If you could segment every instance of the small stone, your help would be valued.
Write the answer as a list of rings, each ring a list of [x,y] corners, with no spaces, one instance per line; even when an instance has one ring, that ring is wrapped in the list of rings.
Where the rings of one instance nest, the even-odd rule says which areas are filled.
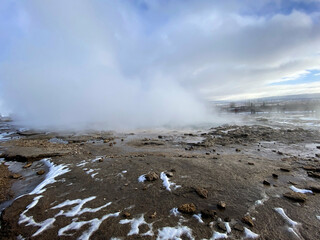
[[[285,172],[289,172],[292,171],[288,168],[285,168],[284,167],[280,168],[280,170]]]
[[[276,153],[279,155],[283,155],[283,152],[279,151]]]
[[[315,154],[316,157],[320,158],[320,154]]]
[[[159,175],[158,174],[154,172],[151,172],[147,174],[146,173],[145,177],[147,181],[154,181],[158,179],[159,179]]]
[[[43,170],[39,170],[37,173],[37,175],[42,175],[46,172]]]
[[[173,175],[173,172],[165,172],[166,176],[170,178],[173,177],[174,173]]]
[[[210,155],[210,153],[208,152],[206,152],[206,155]]]
[[[216,212],[215,210],[205,209],[203,210],[201,210],[201,214],[203,218],[209,218],[213,219],[215,218],[217,213]]]
[[[158,138],[161,139],[164,137],[160,135],[159,134]]]
[[[123,215],[123,217],[128,218],[132,215],[128,212],[124,212]]]
[[[121,139],[122,143],[124,140],[125,139]]]
[[[320,173],[313,172],[309,171],[310,172],[307,172],[309,177],[318,178],[320,178]]]
[[[217,224],[218,228],[219,228],[224,231],[227,231],[225,224],[222,222],[220,222]]]
[[[105,143],[107,143],[111,141],[109,139],[105,139],[104,142]]]
[[[274,173],[272,175],[273,178],[278,178],[278,175]]]
[[[217,204],[218,208],[223,209],[227,208],[226,207],[226,203],[223,201],[221,201]]]
[[[254,165],[254,163],[252,162],[248,162],[248,165]]]
[[[32,166],[32,162],[30,162],[26,164],[22,167],[25,168],[30,168],[28,167]]]
[[[185,203],[187,204],[183,204],[178,208],[178,212],[179,211],[183,213],[192,214],[196,212],[196,206],[192,203]]]
[[[241,152],[241,150],[237,148],[235,151],[237,152]]]
[[[113,147],[113,143],[109,143],[110,148],[112,145]]]
[[[156,217],[157,213],[155,212],[148,217],[154,219]]]
[[[238,231],[243,232],[244,231],[244,227],[241,225],[237,223],[237,224],[234,225],[233,228],[234,229]]]
[[[288,182],[293,185],[298,185],[296,182],[290,181]]]
[[[270,182],[269,182],[265,180],[264,179],[263,184],[269,186],[271,185]]]
[[[242,222],[243,222],[252,227],[254,226],[254,223],[252,219],[248,214],[247,216],[246,216],[242,218]]]
[[[14,173],[16,174],[12,174],[10,177],[14,179],[18,179],[22,177],[22,175],[18,174]]]
[[[301,202],[305,202],[307,200],[307,196],[306,195],[302,193],[292,192],[288,192],[283,195],[283,196],[294,201]]]
[[[100,157],[99,162],[103,162],[104,160],[105,159],[101,158]]]
[[[231,221],[230,217],[225,217],[224,220],[226,222],[231,222]]]
[[[196,188],[195,190],[198,195],[203,198],[207,198],[208,196],[208,190],[204,188]]]

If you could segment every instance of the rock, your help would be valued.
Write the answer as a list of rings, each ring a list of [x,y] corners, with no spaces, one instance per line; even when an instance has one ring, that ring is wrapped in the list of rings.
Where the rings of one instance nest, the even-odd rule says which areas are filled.
[[[208,196],[208,190],[204,188],[196,188],[195,190],[198,195],[203,198],[207,198]]]
[[[25,168],[30,168],[28,167],[32,166],[32,162],[30,162],[26,164],[22,167]]]
[[[226,203],[223,201],[221,201],[217,204],[218,208],[223,209],[227,208],[226,207]]]
[[[320,170],[320,168],[319,168],[312,166],[303,166],[303,169],[307,171],[315,171],[319,172]]]
[[[285,172],[289,172],[292,171],[288,168],[281,167],[280,170]]]
[[[151,172],[147,174],[146,173],[145,177],[147,181],[154,181],[158,179],[159,179],[159,175],[155,172]]]
[[[298,185],[296,182],[290,181],[288,182],[293,185]]]
[[[309,177],[318,178],[320,178],[320,173],[313,172],[309,171],[310,172],[307,172]]]
[[[166,176],[170,178],[174,176],[173,172],[165,172]]]
[[[208,152],[206,152],[206,155],[210,155],[210,153]]]
[[[254,165],[254,163],[252,162],[248,162],[248,165]]]
[[[161,139],[164,137],[160,135],[159,134],[158,138]]]
[[[225,217],[224,220],[226,222],[231,222],[231,221],[230,217]]]
[[[103,162],[104,160],[105,159],[101,158],[100,157],[99,162]]]
[[[106,139],[102,142],[107,143],[111,142],[110,141],[110,139]]]
[[[302,193],[292,192],[288,192],[283,195],[283,196],[294,201],[301,202],[305,202],[307,200],[307,196],[306,195]]]
[[[315,154],[316,157],[320,158],[320,154]]]
[[[122,215],[124,216],[122,217],[128,218],[132,215],[128,212],[124,212]]]
[[[242,218],[242,222],[243,222],[248,225],[252,227],[254,226],[254,223],[252,219],[252,218],[248,215]]]
[[[271,185],[270,182],[269,182],[265,180],[264,179],[263,184],[269,186]]]
[[[18,179],[22,177],[22,175],[20,174],[15,173],[10,176],[10,177],[14,179]]]
[[[313,192],[320,193],[320,184],[313,183],[309,185],[308,188],[312,190]]]
[[[218,228],[219,228],[224,231],[227,231],[225,224],[222,222],[220,222],[217,224]]]
[[[320,149],[320,146],[316,146],[317,149]]]
[[[217,214],[215,210],[205,209],[203,210],[201,210],[201,214],[203,218],[208,218],[215,219],[216,215]]]
[[[237,152],[241,152],[241,150],[237,148],[235,151]]]
[[[110,148],[112,145],[113,147],[113,143],[109,143]]]
[[[244,227],[241,225],[237,223],[237,224],[234,225],[233,228],[234,229],[238,231],[243,232],[244,231]]]
[[[274,173],[272,175],[273,178],[278,178],[278,175]]]
[[[277,154],[282,155],[283,155],[283,152],[278,151]]]
[[[149,218],[153,218],[152,219],[156,217],[157,213],[155,212],[149,216]]]
[[[43,175],[45,172],[45,170],[39,170],[37,173],[37,175]]]
[[[196,206],[192,203],[187,203],[185,204],[181,204],[183,205],[179,206],[178,211],[184,213],[188,214],[192,214],[196,212]]]

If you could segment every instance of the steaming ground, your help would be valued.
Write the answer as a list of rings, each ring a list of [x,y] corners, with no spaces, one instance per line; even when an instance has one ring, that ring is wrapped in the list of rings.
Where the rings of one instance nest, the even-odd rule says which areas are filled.
[[[1,172],[2,179],[13,184],[11,188],[15,199],[1,204],[1,233],[1,239],[216,239],[318,239],[320,226],[320,209],[319,204],[320,178],[319,171],[320,143],[319,132],[315,127],[302,128],[277,122],[275,117],[270,118],[252,117],[248,116],[246,125],[227,125],[197,130],[137,131],[133,133],[93,132],[87,134],[42,132],[21,129],[17,130],[9,123],[1,122],[2,126],[1,134],[2,168],[9,167],[13,178],[8,179],[8,172]]]

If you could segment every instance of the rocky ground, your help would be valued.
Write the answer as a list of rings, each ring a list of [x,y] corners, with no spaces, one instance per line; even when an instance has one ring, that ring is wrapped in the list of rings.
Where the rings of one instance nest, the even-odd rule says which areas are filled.
[[[2,126],[2,132],[6,139],[0,143],[1,157],[5,160],[0,166],[0,181],[3,210],[1,217],[1,239],[213,239],[225,238],[232,239],[320,239],[320,234],[320,154],[320,137],[318,131],[300,129],[279,129],[256,125],[248,126],[222,126],[204,131],[171,131],[123,133],[99,132],[77,134],[73,133],[48,133],[12,130],[6,122],[7,129]],[[8,187],[11,181],[14,201],[3,201],[8,199]],[[11,173],[6,172],[7,165]]]

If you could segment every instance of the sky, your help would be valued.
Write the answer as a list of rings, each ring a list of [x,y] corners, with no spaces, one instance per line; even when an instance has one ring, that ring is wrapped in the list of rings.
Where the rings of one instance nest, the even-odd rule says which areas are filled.
[[[41,118],[44,112],[49,116],[41,121],[48,121],[56,116],[64,116],[74,123],[74,119],[68,112],[93,116],[101,122],[115,114],[118,120],[110,121],[128,123],[122,119],[132,118],[138,123],[147,118],[146,122],[169,122],[175,119],[202,118],[205,114],[202,108],[207,100],[237,100],[282,95],[313,93],[320,93],[320,0],[261,0],[257,1],[245,0],[131,0],[107,1],[90,0],[50,1],[32,0],[28,1],[6,0],[0,2],[0,110],[13,112],[22,119]],[[191,112],[191,108],[199,109]]]

